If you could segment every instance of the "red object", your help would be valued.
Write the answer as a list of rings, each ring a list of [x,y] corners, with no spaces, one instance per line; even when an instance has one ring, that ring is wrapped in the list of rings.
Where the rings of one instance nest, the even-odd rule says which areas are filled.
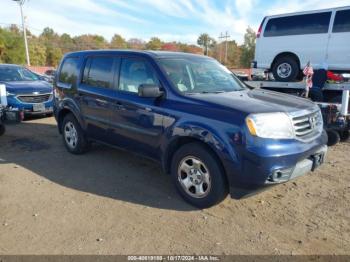
[[[313,75],[314,73],[313,68],[310,63],[311,62],[308,62],[303,71],[303,73],[306,77],[306,88],[312,88],[313,84],[312,77],[313,79]]]
[[[173,52],[179,51],[179,50],[178,46],[174,43],[165,43],[161,48],[161,50],[170,51],[175,51]]]
[[[48,70],[54,69],[53,67],[45,66],[26,66],[28,69],[34,72],[39,74],[43,74]]]
[[[343,79],[343,77],[339,75],[337,75],[330,71],[327,71],[327,79],[333,80],[336,81],[342,81]]]
[[[261,34],[262,30],[262,27],[266,18],[265,16],[261,23],[257,32],[257,33],[256,37],[259,38]]]

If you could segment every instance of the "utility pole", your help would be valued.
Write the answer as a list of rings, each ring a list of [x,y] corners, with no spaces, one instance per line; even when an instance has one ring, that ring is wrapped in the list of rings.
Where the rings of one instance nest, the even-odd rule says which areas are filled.
[[[221,64],[222,62],[222,46],[220,42],[220,41],[223,37],[224,36],[222,32],[221,31],[219,38],[219,60]]]
[[[226,31],[224,36],[222,32],[219,38],[220,39],[225,39],[225,64],[227,64],[227,60],[228,46],[228,39],[230,38],[230,34],[229,36],[227,31]],[[220,60],[221,58],[221,51],[220,53]]]
[[[25,0],[12,0],[19,4],[20,8],[22,23],[23,34],[25,47],[26,57],[27,65],[30,66],[30,61],[28,45],[26,32],[25,21],[23,13],[23,6],[25,2]]]

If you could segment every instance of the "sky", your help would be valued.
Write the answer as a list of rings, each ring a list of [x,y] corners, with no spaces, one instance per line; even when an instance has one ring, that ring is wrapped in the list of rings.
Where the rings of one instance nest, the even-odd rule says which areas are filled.
[[[195,45],[198,35],[205,32],[217,39],[221,32],[228,32],[231,40],[235,40],[239,43],[243,43],[243,36],[247,27],[250,26],[256,31],[264,16],[297,11],[302,11],[350,5],[350,0],[213,0],[27,0],[24,6],[24,11],[28,28],[35,35],[40,34],[43,28],[50,27],[60,34],[68,33],[72,36],[83,34],[96,34],[103,35],[108,41],[116,33],[127,39],[134,38],[140,38],[146,41],[155,36],[159,37],[164,41],[179,41]],[[13,0],[0,0],[0,26],[4,26],[21,23],[19,7]]]

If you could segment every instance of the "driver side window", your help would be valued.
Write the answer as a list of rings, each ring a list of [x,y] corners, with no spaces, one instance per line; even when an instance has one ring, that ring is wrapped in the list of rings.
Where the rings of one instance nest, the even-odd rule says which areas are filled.
[[[157,78],[154,70],[150,64],[146,61],[141,59],[129,58],[123,58],[120,71],[119,90],[128,92],[137,93],[138,91],[138,87],[142,84],[150,84],[159,85],[159,82]]]

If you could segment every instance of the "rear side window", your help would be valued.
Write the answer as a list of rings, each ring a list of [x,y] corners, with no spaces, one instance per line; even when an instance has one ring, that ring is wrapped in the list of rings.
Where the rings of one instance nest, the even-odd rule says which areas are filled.
[[[79,72],[78,66],[78,62],[79,62],[78,58],[74,57],[75,58],[71,57],[70,58],[66,58],[63,62],[59,76],[59,82],[68,84],[72,84],[76,83],[78,75],[78,70]]]
[[[324,12],[322,13],[308,14],[302,15],[298,15],[285,17],[273,18],[269,20],[265,28],[264,37],[272,37],[293,35],[316,34],[327,33],[329,28],[330,20],[331,16],[331,12]]]
[[[112,88],[113,78],[114,72],[113,68],[114,62],[114,58],[106,56],[100,56],[96,57],[91,57],[87,59],[84,70],[83,80],[82,82],[88,85],[96,87],[107,88]]]
[[[334,23],[333,30],[334,33],[343,32],[350,32],[350,10],[344,10],[340,11],[337,11]]]

